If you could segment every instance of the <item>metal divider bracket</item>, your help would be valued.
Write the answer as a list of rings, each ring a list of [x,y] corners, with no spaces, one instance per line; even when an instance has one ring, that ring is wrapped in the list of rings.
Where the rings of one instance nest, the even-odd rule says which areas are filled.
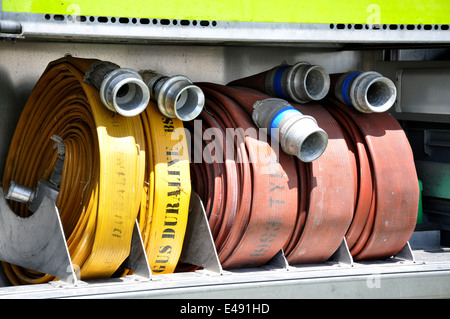
[[[348,247],[345,237],[344,237],[339,247],[336,251],[332,256],[331,259],[332,261],[351,266],[353,266],[353,258]]]
[[[266,266],[268,266],[272,268],[283,270],[288,270],[289,268],[289,264],[284,254],[284,250],[282,249],[280,249],[280,251],[266,263]]]
[[[180,261],[202,267],[207,271],[221,275],[223,270],[219,260],[210,229],[204,207],[199,196],[194,192],[192,192],[190,200],[190,206],[187,227],[180,259]]]
[[[395,258],[401,259],[406,261],[410,261],[414,263],[415,263],[415,257],[408,240],[408,242],[405,245],[394,257]]]
[[[0,186],[0,260],[47,274],[58,277],[60,281],[76,285],[79,281],[78,275],[75,271],[71,261],[58,210],[53,200],[45,192],[45,188],[43,188],[42,199],[36,211],[30,217],[24,218],[20,217],[13,212],[8,205],[5,198],[3,189]]]
[[[133,271],[133,275],[129,275],[136,279],[146,281],[152,279],[152,274],[151,269],[149,265],[148,260],[142,238],[138,222],[136,221],[134,226],[131,245],[129,257],[123,262],[122,266],[128,269]]]

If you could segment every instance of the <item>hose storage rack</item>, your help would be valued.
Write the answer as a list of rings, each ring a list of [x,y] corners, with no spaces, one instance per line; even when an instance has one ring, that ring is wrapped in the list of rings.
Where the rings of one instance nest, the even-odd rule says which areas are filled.
[[[119,53],[126,60],[116,60],[113,53],[108,60],[86,59],[83,50],[75,49],[76,54],[51,61],[33,90],[16,128],[6,163],[0,195],[0,259],[9,281],[18,286],[0,288],[1,298],[128,297],[267,297],[271,298],[308,297],[397,297],[448,296],[449,263],[445,248],[432,254],[443,258],[430,260],[427,251],[414,250],[416,222],[420,193],[413,152],[401,124],[388,112],[402,86],[391,73],[361,66],[354,58],[360,52],[339,52],[340,56],[351,60],[349,67],[326,67],[294,57],[295,48],[285,50],[290,63],[280,63],[276,50],[264,48],[263,52],[272,52],[271,69],[253,65],[251,72],[237,72],[221,81],[209,81],[215,77],[196,68],[195,82],[184,76],[172,76],[171,67],[138,61],[136,71],[107,61],[127,62],[128,54]],[[62,22],[55,18],[59,13],[19,13],[33,17],[15,24],[9,11],[2,11],[0,32],[8,39],[41,38],[40,29],[32,36],[31,25],[48,26]],[[106,42],[127,38],[129,42],[142,41],[143,37],[114,33],[112,17],[93,37],[80,34],[74,38]],[[200,42],[228,41],[227,35],[216,33],[216,38],[204,37]],[[222,28],[225,22],[215,20],[204,28]],[[86,32],[99,21],[80,25],[79,31]],[[247,21],[229,25],[232,29],[255,23]],[[261,43],[272,42],[269,31],[264,39],[253,38]],[[440,26],[432,36],[440,37],[446,30]],[[80,45],[95,52],[97,43]],[[169,33],[185,26],[175,25],[164,30]],[[254,25],[269,30],[273,22]],[[133,47],[137,58],[143,47],[128,44]],[[139,32],[143,26],[129,26],[130,31]],[[330,50],[330,41],[320,37],[321,42]],[[199,53],[195,46],[182,53]],[[298,37],[298,45],[312,40]],[[234,38],[235,43],[249,43],[244,39]],[[50,38],[61,39],[58,30]],[[232,61],[240,59],[229,50]],[[244,53],[255,50],[236,47]],[[12,10],[7,0],[2,7]],[[362,42],[358,36],[348,41]],[[161,67],[161,72],[147,69]],[[436,17],[434,23],[445,24]],[[166,34],[163,39],[175,40]]]

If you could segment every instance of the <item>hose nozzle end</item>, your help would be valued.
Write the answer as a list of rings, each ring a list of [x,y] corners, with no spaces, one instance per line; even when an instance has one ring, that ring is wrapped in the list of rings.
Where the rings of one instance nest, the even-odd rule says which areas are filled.
[[[144,111],[148,104],[150,99],[150,94],[149,90],[138,73],[134,70],[123,68],[119,68],[109,73],[102,82],[100,89],[100,96],[104,104],[111,110],[128,117],[137,115]]]
[[[310,116],[302,115],[286,123],[285,133],[279,135],[282,136],[281,143],[285,152],[297,156],[302,162],[312,162],[321,156],[327,147],[328,141],[328,136],[326,132],[318,126],[316,120]]]
[[[348,72],[339,77],[335,89],[335,95],[342,103],[353,106],[359,111],[363,113],[379,113],[387,111],[392,107],[395,102],[397,94],[396,86],[390,79],[383,76],[377,72],[371,71],[366,72]]]
[[[158,105],[165,105],[166,112],[173,115],[183,121],[189,121],[194,119],[202,112],[205,101],[205,97],[203,91],[197,86],[192,84],[190,80],[182,76],[176,76],[168,79],[169,84],[161,90],[162,94],[158,98]]]
[[[141,71],[141,74],[151,93],[151,99],[156,102],[161,113],[168,118],[177,118],[183,121],[189,121],[194,119],[200,114],[203,109],[205,101],[205,97],[203,92],[199,87],[195,85],[186,77],[179,75],[169,77],[161,75],[152,71]]]
[[[121,68],[116,64],[106,61],[99,61],[93,63],[88,69],[84,77],[85,82],[94,86],[99,90],[100,97],[105,107],[112,111],[128,117],[140,114],[147,106],[150,99],[150,93],[148,88],[143,81],[139,73],[134,70],[126,68]]]
[[[36,195],[36,192],[32,189],[28,187],[15,182],[16,181],[11,181],[9,185],[7,193],[5,195],[5,199],[10,200],[11,200],[22,203],[27,203],[31,202],[35,199]]]
[[[272,96],[291,100],[295,102],[304,104],[309,102],[323,99],[328,93],[330,86],[330,77],[325,68],[319,65],[312,65],[306,62],[299,62],[295,64],[287,66],[285,65],[280,66],[273,69],[268,72],[266,78],[266,91]]]
[[[255,102],[252,117],[257,126],[261,128],[265,128],[271,131],[275,129],[283,150],[287,154],[295,156],[304,162],[312,162],[321,156],[327,147],[328,141],[328,136],[326,132],[318,126],[316,121],[313,117],[303,114],[294,108],[288,103],[281,99],[266,99],[266,100]]]

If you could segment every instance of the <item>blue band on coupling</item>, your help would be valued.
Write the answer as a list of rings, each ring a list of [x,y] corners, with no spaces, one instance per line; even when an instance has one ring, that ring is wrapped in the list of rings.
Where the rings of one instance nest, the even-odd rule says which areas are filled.
[[[290,106],[282,109],[276,113],[274,117],[273,117],[270,125],[270,129],[276,129],[281,120],[288,114],[291,113],[298,113],[302,114],[299,111],[294,108]]]
[[[354,72],[346,77],[344,81],[342,86],[341,93],[345,102],[349,105],[353,105],[352,104],[349,99],[348,94],[348,87],[352,80],[358,75],[362,73],[363,72]]]
[[[273,86],[274,84],[274,89],[278,97],[282,98],[287,100],[288,98],[284,93],[281,86],[281,82],[282,76],[284,72],[287,68],[289,66],[283,66],[279,68],[278,68],[274,76],[274,81]]]

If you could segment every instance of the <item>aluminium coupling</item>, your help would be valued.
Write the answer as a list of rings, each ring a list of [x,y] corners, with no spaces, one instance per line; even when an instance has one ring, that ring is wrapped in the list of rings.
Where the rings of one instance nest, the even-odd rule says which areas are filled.
[[[85,82],[94,86],[98,89],[103,104],[110,110],[118,113],[124,116],[135,116],[144,111],[148,104],[150,99],[150,93],[148,88],[143,81],[139,73],[134,70],[127,68],[121,68],[117,65],[113,63],[105,61],[99,61],[92,64],[87,71],[84,77]]]
[[[149,70],[145,71],[141,71],[140,73],[146,84],[149,87],[151,99],[156,102],[161,113],[168,118],[177,118],[183,121],[189,121],[194,119],[202,112],[205,102],[205,97],[203,91],[197,86],[192,83],[191,80],[186,77],[181,75],[169,76],[162,75]]]
[[[312,117],[308,115],[304,115],[284,100],[276,98],[271,98],[260,101],[257,101],[253,106],[252,119],[259,128],[264,128],[268,130],[273,139],[278,140],[284,152],[290,155],[294,155],[304,162],[312,162],[321,156],[327,147],[328,141],[328,136],[326,132],[318,126],[317,121]]]
[[[392,107],[396,100],[397,92],[395,84],[388,78],[381,75],[380,73],[372,71],[362,72],[356,71],[358,72],[348,72],[340,76],[337,80],[334,90],[335,97],[341,102],[347,105],[352,106],[359,111],[363,113],[378,113],[387,111]]]
[[[306,62],[299,62],[293,65],[280,65],[268,71],[265,80],[266,92],[271,96],[304,104],[310,101],[322,100],[328,93],[330,88],[330,76],[322,66],[318,65],[312,65]]]
[[[6,195],[5,193],[5,197],[7,200],[11,200],[22,203],[29,203],[33,201],[36,197],[36,191],[31,188],[15,182],[16,181],[11,181],[8,188]]]

